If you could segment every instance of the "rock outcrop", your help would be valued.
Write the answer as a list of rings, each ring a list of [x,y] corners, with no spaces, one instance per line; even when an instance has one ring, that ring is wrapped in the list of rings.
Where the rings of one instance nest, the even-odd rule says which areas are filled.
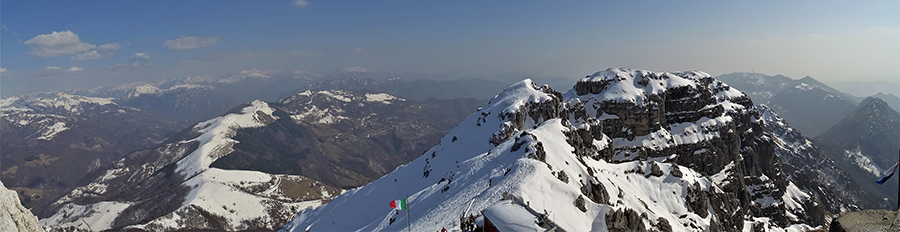
[[[19,202],[18,194],[15,191],[7,189],[0,181],[0,227],[3,231],[12,232],[31,232],[44,231],[38,222],[38,218],[35,216]]]

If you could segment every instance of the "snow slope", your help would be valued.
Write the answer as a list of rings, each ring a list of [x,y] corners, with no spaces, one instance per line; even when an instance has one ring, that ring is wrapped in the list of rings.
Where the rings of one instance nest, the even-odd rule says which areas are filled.
[[[582,79],[572,91],[562,94],[545,86],[539,87],[527,79],[510,86],[444,136],[441,142],[413,161],[370,184],[347,192],[325,206],[301,211],[282,231],[397,231],[405,229],[406,214],[387,207],[390,201],[408,196],[410,220],[414,231],[434,231],[443,228],[459,230],[460,215],[477,214],[500,201],[503,195],[512,195],[534,212],[545,212],[551,221],[565,231],[596,231],[655,228],[672,231],[735,231],[762,228],[771,231],[799,231],[812,228],[803,218],[776,219],[750,215],[751,203],[734,199],[751,197],[744,183],[744,174],[755,172],[754,165],[777,168],[774,163],[743,161],[755,155],[753,147],[737,147],[739,137],[751,144],[763,141],[750,131],[738,131],[752,124],[750,115],[756,112],[746,96],[702,72],[658,73],[643,70],[607,69]],[[784,215],[810,204],[810,195],[793,186],[787,194],[774,185],[762,185],[758,189],[773,193],[759,197],[779,197],[790,209],[756,206],[755,211],[770,210],[772,215]],[[659,107],[666,107],[663,119],[643,116]],[[710,145],[723,143],[727,148]]]
[[[191,139],[174,143],[173,147],[178,147],[182,144],[199,144],[196,148],[174,162],[173,174],[177,178],[165,179],[159,185],[165,186],[169,183],[186,188],[182,200],[178,201],[174,210],[158,217],[143,218],[146,222],[134,225],[116,223],[127,220],[121,217],[131,216],[127,212],[146,210],[147,203],[153,203],[153,198],[134,197],[131,201],[102,201],[87,205],[76,204],[83,198],[94,198],[115,193],[107,187],[115,185],[118,189],[112,190],[128,192],[132,186],[117,181],[134,181],[138,184],[153,185],[153,175],[166,168],[150,161],[131,167],[128,158],[120,160],[115,166],[89,184],[78,188],[53,204],[63,206],[55,215],[41,220],[41,224],[54,231],[69,228],[103,230],[120,228],[164,231],[196,228],[200,229],[217,228],[223,230],[240,230],[266,228],[286,221],[286,216],[299,209],[321,205],[324,200],[338,194],[335,190],[319,186],[324,198],[306,201],[290,196],[285,192],[287,182],[305,183],[306,177],[270,174],[256,171],[226,170],[209,167],[215,160],[231,152],[232,148],[238,141],[231,139],[237,129],[263,126],[278,118],[272,115],[273,110],[266,102],[254,101],[239,111],[199,123],[191,129],[198,134]],[[213,215],[217,220],[201,218]],[[176,150],[167,154],[180,153]],[[163,205],[168,202],[156,202]]]

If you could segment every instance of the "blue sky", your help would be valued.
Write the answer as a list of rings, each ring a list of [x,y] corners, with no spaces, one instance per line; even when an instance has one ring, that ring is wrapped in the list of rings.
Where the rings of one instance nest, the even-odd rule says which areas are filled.
[[[702,70],[714,75],[744,71],[786,75],[795,78],[812,76],[826,83],[853,80],[884,80],[900,82],[900,1],[867,1],[862,3],[843,1],[610,1],[343,1],[339,0],[275,1],[37,1],[7,0],[0,2],[0,59],[2,95],[27,91],[82,87],[194,75],[220,75],[252,68],[289,71],[298,70],[327,74],[337,69],[356,66],[395,73],[409,72],[427,74],[462,73],[474,77],[508,73],[528,75],[577,78],[605,68],[621,66],[659,71]],[[54,34],[66,41],[55,43],[48,39]]]

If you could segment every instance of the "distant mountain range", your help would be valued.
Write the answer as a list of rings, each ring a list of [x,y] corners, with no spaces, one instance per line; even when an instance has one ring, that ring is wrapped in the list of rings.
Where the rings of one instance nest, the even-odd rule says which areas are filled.
[[[193,76],[169,79],[146,83],[132,83],[111,87],[100,87],[67,91],[70,94],[92,97],[111,98],[119,105],[136,108],[159,117],[179,122],[185,126],[195,122],[213,117],[239,104],[255,100],[276,101],[307,90],[371,90],[390,94],[407,99],[415,100],[469,98],[479,99],[485,101],[514,81],[503,79],[503,81],[474,78],[441,80],[422,78],[416,74],[397,75],[373,70],[361,67],[350,67],[324,76],[312,73],[299,71],[291,72],[280,72],[251,69],[216,77],[208,76]]]
[[[342,192],[338,189],[358,187],[378,178],[423,152],[466,115],[483,102],[471,99],[416,101],[371,91],[332,90],[328,91],[306,91],[273,103],[256,101],[238,106],[225,115],[197,123],[153,147],[133,152],[110,166],[95,170],[87,175],[81,185],[43,210],[41,224],[53,231],[73,229],[137,229],[157,231],[186,230],[270,230],[279,228],[298,210],[323,204]]]
[[[297,91],[314,90],[326,90],[339,89],[360,90],[364,89],[387,93],[401,97],[414,100],[441,99],[466,98],[470,98],[487,100],[494,96],[493,94],[501,90],[510,84],[507,83],[478,79],[442,80],[433,80],[421,79],[410,81],[397,78],[391,79],[383,79],[348,77],[342,78],[330,79],[311,84],[302,88]]]
[[[855,109],[858,103],[855,97],[832,88],[810,77],[806,77],[796,80],[781,75],[771,76],[755,73],[733,73],[720,76],[716,78],[745,92],[757,104],[763,104],[774,110],[794,127],[798,129],[808,136],[817,136],[825,131]]]
[[[829,85],[844,92],[857,96],[870,96],[874,95],[878,93],[895,95],[896,96],[900,96],[900,82],[899,84],[895,78],[894,82],[882,81],[859,81],[839,82],[829,83]]]

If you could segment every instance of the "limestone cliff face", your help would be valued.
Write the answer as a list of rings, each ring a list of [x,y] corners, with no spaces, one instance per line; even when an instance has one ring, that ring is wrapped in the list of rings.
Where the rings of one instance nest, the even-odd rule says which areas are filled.
[[[547,94],[552,99],[524,104],[519,110],[498,115],[499,119],[510,121],[490,139],[493,145],[498,145],[529,125],[536,125],[554,118],[562,118],[575,129],[566,134],[566,140],[575,150],[576,155],[612,163],[639,161],[660,161],[688,167],[713,179],[722,191],[703,190],[699,186],[689,187],[689,206],[699,214],[706,214],[707,204],[718,217],[709,224],[713,232],[743,228],[746,216],[767,217],[781,227],[797,223],[816,225],[827,225],[831,214],[840,210],[841,197],[832,192],[787,192],[798,189],[818,190],[818,184],[809,181],[814,172],[786,173],[784,161],[796,156],[809,157],[819,155],[815,150],[810,151],[784,144],[784,140],[796,140],[797,134],[782,132],[792,129],[785,123],[776,125],[771,121],[774,113],[767,108],[757,108],[745,94],[699,70],[674,73],[619,68],[600,71],[578,81],[568,93],[560,93],[546,86],[533,88]],[[823,208],[822,202],[837,203],[836,207]],[[802,164],[790,163],[790,171],[796,170]]]
[[[44,231],[38,222],[38,218],[35,216],[19,202],[18,196],[16,192],[8,189],[0,181],[0,227],[3,231],[16,232],[23,232]]]

